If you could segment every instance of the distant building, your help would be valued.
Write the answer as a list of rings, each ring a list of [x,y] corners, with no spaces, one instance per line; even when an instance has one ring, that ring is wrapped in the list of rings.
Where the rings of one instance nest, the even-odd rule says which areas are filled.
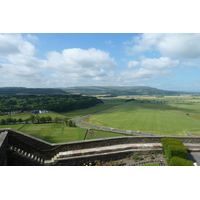
[[[21,110],[17,111],[11,111],[10,114],[14,114],[21,113],[23,111]]]
[[[34,114],[39,113],[39,110],[34,110],[30,111],[30,113]]]
[[[40,115],[41,114],[50,112],[47,110],[39,110]]]

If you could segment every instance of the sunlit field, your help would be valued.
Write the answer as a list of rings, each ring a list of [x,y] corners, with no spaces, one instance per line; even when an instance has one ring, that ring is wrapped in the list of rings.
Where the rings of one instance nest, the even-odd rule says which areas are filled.
[[[180,100],[172,99],[165,103],[150,103],[146,102],[142,103],[131,103],[131,102],[120,105],[96,114],[90,117],[88,122],[95,125],[113,128],[153,133],[171,135],[188,135],[187,132],[194,134],[200,134],[200,105],[197,100],[197,102],[193,102],[188,99]]]
[[[14,129],[38,138],[46,141],[52,143],[69,142],[71,141],[84,140],[86,129],[76,128],[66,126],[61,124],[52,123],[49,123],[45,124],[27,124],[7,125],[1,125],[0,128],[12,128]]]

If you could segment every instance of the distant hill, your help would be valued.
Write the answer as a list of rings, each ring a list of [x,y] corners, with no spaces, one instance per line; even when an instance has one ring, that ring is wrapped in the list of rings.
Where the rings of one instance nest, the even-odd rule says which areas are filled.
[[[124,87],[113,87],[104,87],[92,86],[90,87],[78,87],[62,88],[64,91],[69,92],[85,94],[90,95],[174,95],[187,94],[187,92],[170,91],[162,90],[150,87],[142,86]]]
[[[3,95],[9,96],[12,95],[39,95],[56,94],[67,94],[66,92],[60,89],[50,88],[33,88],[17,87],[1,87],[0,89],[0,93],[1,97]]]

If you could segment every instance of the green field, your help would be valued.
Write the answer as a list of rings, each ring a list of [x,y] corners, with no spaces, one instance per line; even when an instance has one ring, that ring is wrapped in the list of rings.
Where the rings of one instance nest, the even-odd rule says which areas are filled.
[[[85,119],[88,123],[100,126],[127,130],[147,132],[161,134],[171,135],[188,136],[187,132],[200,136],[200,98],[198,97],[185,96],[167,97],[160,98],[154,97],[127,96],[126,98],[134,98],[138,100],[134,103],[130,102],[121,104],[125,100],[118,98],[92,107],[87,109],[81,109],[70,112],[60,113],[52,112],[50,113],[40,114],[40,116],[51,116],[53,120],[56,117],[77,119],[77,118],[108,108],[108,109],[97,113]],[[53,143],[66,142],[88,139],[95,139],[108,137],[125,136],[126,134],[115,133],[97,130],[92,130],[86,134],[87,129],[69,127],[61,124],[51,123],[46,123],[42,124],[26,124],[4,125],[0,125],[0,128],[12,128],[49,142]],[[21,114],[16,114],[0,116],[0,119],[9,117],[16,118],[21,118],[24,120],[30,117],[30,113],[19,113]],[[166,101],[166,103],[147,103],[151,100]],[[142,101],[145,103],[138,103]]]
[[[185,102],[181,102],[177,103],[173,101],[168,102],[170,103],[131,103],[131,102],[120,105],[96,114],[91,116],[87,121],[88,122],[95,125],[113,128],[120,129],[136,131],[155,133],[159,134],[174,135],[189,135],[185,132],[189,132],[196,135],[200,134],[200,104],[196,103]]]
[[[106,102],[103,104],[99,104],[86,109],[80,109],[68,112],[61,112],[59,113],[55,112],[51,112],[43,114],[39,114],[40,117],[44,116],[50,116],[53,120],[55,117],[66,118],[64,117],[71,118],[76,119],[76,118],[84,116],[94,112],[100,111],[100,110],[108,108],[121,103],[124,100],[116,99],[118,100],[114,100],[107,102]],[[22,118],[20,119],[24,120],[29,118],[31,114],[29,112],[25,112],[23,113],[14,114],[6,115],[2,115],[0,116],[0,120],[3,119],[5,119],[9,117],[19,119],[17,118]]]
[[[45,124],[26,124],[6,125],[1,125],[0,128],[11,128],[22,132],[41,139],[51,143],[69,142],[72,141],[83,140],[85,136],[86,130],[87,129],[75,128],[66,126],[61,124],[51,123],[47,123]]]

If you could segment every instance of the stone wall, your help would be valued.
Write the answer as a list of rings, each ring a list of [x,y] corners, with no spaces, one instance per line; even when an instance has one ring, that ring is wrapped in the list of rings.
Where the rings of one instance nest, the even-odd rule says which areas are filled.
[[[0,132],[0,166],[4,166],[7,165],[7,157],[8,141],[8,133],[6,132]]]
[[[78,141],[73,142],[61,143],[52,144],[31,136],[18,131],[16,131],[12,129],[0,129],[0,132],[6,131],[8,132],[8,136],[7,141],[9,146],[15,147],[22,150],[26,151],[26,152],[45,160],[50,159],[54,156],[60,152],[68,151],[73,150],[84,149],[98,147],[115,145],[119,144],[140,143],[161,143],[161,138],[162,140],[163,136],[151,137],[130,136],[118,137],[107,138],[90,140]],[[180,137],[176,136],[171,138],[176,138],[183,141],[185,143],[199,143],[200,145],[200,137]],[[170,136],[165,136],[168,137]]]

